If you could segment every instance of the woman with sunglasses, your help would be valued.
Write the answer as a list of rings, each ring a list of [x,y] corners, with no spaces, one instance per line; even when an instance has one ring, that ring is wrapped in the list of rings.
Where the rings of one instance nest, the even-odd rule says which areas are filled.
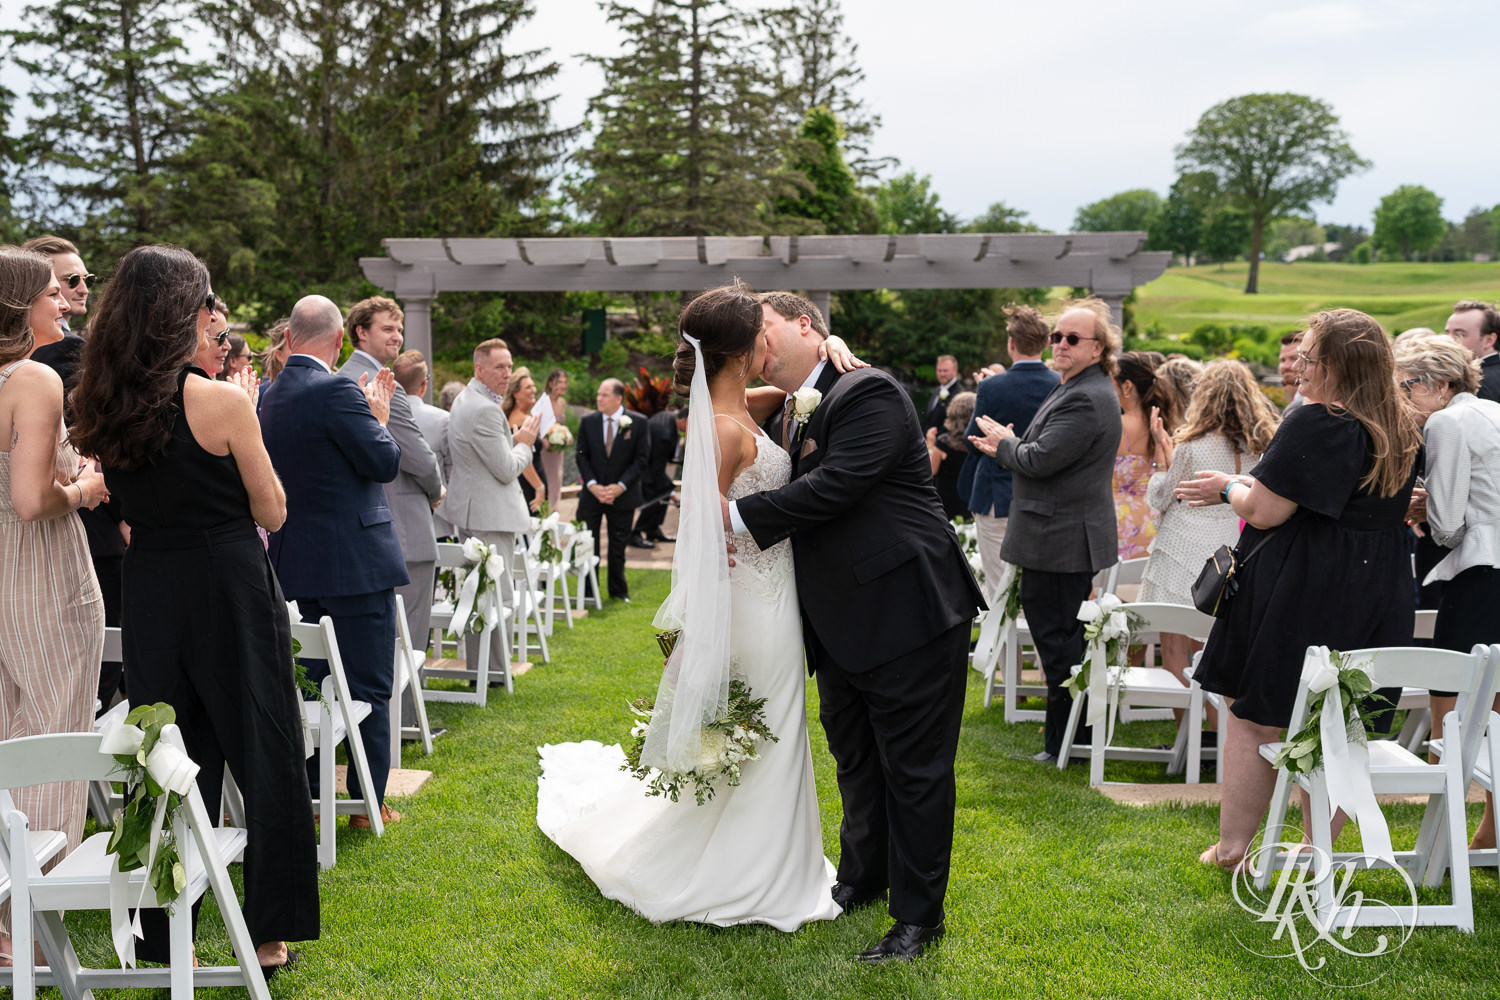
[[[1418,423],[1423,426],[1426,445],[1425,515],[1430,533],[1443,557],[1420,583],[1425,585],[1443,581],[1432,645],[1467,653],[1474,645],[1500,642],[1500,524],[1500,404],[1477,396],[1482,366],[1462,343],[1448,335],[1432,334],[1399,342],[1396,355],[1397,379],[1413,404]],[[1486,808],[1470,849],[1493,849],[1496,845],[1493,795],[1487,795]],[[1442,720],[1456,706],[1457,694],[1433,690],[1429,695],[1434,738],[1441,736]]]
[[[74,511],[99,504],[106,496],[103,476],[80,468],[77,454],[63,436],[63,382],[53,370],[30,359],[35,328],[55,330],[65,307],[48,257],[11,246],[0,247],[0,579],[6,582],[0,589],[0,739],[90,730],[104,634],[104,605],[90,562],[83,528]],[[69,851],[79,845],[84,825],[86,784],[77,782],[30,787],[13,792],[17,807],[27,815],[32,829],[63,831]],[[0,965],[10,965],[9,906],[0,903]]]
[[[220,310],[221,303],[213,293],[209,293],[204,306],[211,320],[193,358],[193,364],[204,377],[214,378],[222,371],[230,349],[227,310]]]
[[[251,368],[252,355],[247,342],[244,337],[238,334],[231,334],[228,338],[228,350],[222,370],[218,374],[218,380],[223,381],[231,380],[241,372]]]
[[[73,437],[81,449],[102,461],[107,483],[133,533],[124,563],[123,645],[132,702],[172,704],[190,756],[200,765],[199,788],[210,816],[218,816],[226,763],[244,796],[250,834],[244,861],[245,917],[263,967],[278,968],[290,960],[284,941],[314,939],[319,933],[316,845],[304,753],[300,696],[294,681],[288,609],[255,527],[277,530],[286,519],[286,499],[261,438],[254,407],[241,386],[213,381],[192,368],[223,326],[203,263],[185,249],[142,245],[126,254],[101,299],[86,344]],[[140,957],[163,962],[167,957],[167,925],[161,911],[145,911]]]
[[[1241,865],[1270,802],[1277,774],[1259,752],[1261,744],[1276,741],[1289,723],[1307,648],[1316,645],[1345,650],[1410,644],[1415,624],[1406,521],[1421,442],[1409,403],[1397,390],[1391,342],[1375,320],[1356,310],[1338,309],[1314,316],[1298,350],[1303,405],[1288,411],[1259,463],[1245,476],[1208,470],[1178,484],[1174,495],[1195,507],[1226,503],[1247,524],[1235,554],[1243,562],[1236,594],[1211,631],[1195,676],[1205,690],[1223,695],[1228,702],[1226,759],[1220,764],[1223,789],[1219,841],[1202,853],[1200,861],[1230,869]]]

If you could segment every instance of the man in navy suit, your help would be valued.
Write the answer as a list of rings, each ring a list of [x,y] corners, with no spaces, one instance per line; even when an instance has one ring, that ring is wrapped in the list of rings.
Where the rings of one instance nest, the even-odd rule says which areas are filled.
[[[1017,434],[1023,435],[1047,395],[1058,385],[1061,377],[1040,361],[1050,332],[1044,317],[1036,309],[1022,305],[1007,306],[1007,349],[1014,363],[1009,370],[986,378],[978,384],[974,413],[964,437],[982,436],[977,419],[986,415],[1001,424],[1013,425]],[[1012,473],[975,449],[970,448],[960,475],[960,493],[967,496],[976,524],[980,556],[987,584],[1000,579],[1000,546],[1004,538],[1012,494]],[[965,494],[965,485],[971,481],[972,485]]]
[[[331,616],[353,698],[368,703],[372,711],[359,730],[384,822],[401,818],[383,802],[390,764],[390,703],[396,630],[394,588],[408,583],[408,576],[383,484],[395,480],[401,465],[400,448],[386,428],[395,380],[388,368],[358,382],[332,373],[343,342],[343,319],[336,304],[316,294],[299,300],[292,312],[287,335],[291,353],[285,367],[260,400],[260,418],[266,447],[286,490],[288,517],[282,529],[270,536],[268,553],[287,598],[295,600],[305,621]],[[309,679],[319,681],[329,672],[325,662],[307,661]],[[350,795],[361,795],[352,767],[348,779]],[[353,816],[351,827],[368,827],[366,817]]]

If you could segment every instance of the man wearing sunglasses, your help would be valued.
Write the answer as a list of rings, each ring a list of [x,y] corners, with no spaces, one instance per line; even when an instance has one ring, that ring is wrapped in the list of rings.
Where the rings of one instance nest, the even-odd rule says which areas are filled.
[[[979,435],[969,437],[975,447],[1012,473],[1012,499],[1000,558],[1022,568],[1020,598],[1048,686],[1043,750],[1032,759],[1045,764],[1056,762],[1073,699],[1063,685],[1084,655],[1084,623],[1076,618],[1079,605],[1090,596],[1093,574],[1117,562],[1118,526],[1112,487],[1113,466],[1122,431],[1120,403],[1112,380],[1122,339],[1105,302],[1095,297],[1065,303],[1050,338],[1054,366],[1062,382],[1048,394],[1022,435],[988,417],[978,418]],[[1085,726],[1075,737],[1076,746],[1092,742]]]
[[[62,293],[71,308],[60,322],[65,333],[76,325],[82,333],[82,319],[86,312],[89,293],[97,278],[86,270],[76,246],[70,241],[54,235],[43,235],[24,243],[23,248],[46,255],[51,259],[55,274],[62,287]]]

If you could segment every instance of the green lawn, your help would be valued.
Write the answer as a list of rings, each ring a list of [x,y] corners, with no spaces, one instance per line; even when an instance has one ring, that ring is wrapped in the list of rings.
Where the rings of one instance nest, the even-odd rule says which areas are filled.
[[[979,676],[972,675],[958,763],[958,830],[948,902],[948,939],[917,963],[870,970],[848,958],[877,939],[889,923],[878,907],[786,935],[761,927],[654,926],[599,895],[578,866],[539,832],[534,823],[538,744],[578,739],[620,740],[631,725],[626,699],[654,691],[661,663],[649,622],[669,583],[666,572],[632,573],[634,605],[613,604],[553,638],[553,661],[517,679],[514,697],[495,691],[487,708],[432,704],[434,722],[450,728],[427,759],[408,744],[404,764],[432,769],[436,775],[416,797],[395,802],[406,817],[380,840],[340,828],[339,864],[322,876],[323,937],[302,946],[302,964],[271,984],[276,997],[758,998],[1055,997],[1468,997],[1500,992],[1500,894],[1493,871],[1474,877],[1478,934],[1420,929],[1396,959],[1340,964],[1350,982],[1385,974],[1373,987],[1344,990],[1324,989],[1292,961],[1257,958],[1235,940],[1271,951],[1270,935],[1232,902],[1227,875],[1199,865],[1195,857],[1217,834],[1215,809],[1123,807],[1088,789],[1082,766],[1060,772],[1025,760],[1041,744],[1036,725],[1004,725],[999,708],[984,710]],[[833,766],[816,723],[816,694],[809,689],[809,714],[827,852],[836,855],[839,814]],[[110,954],[102,918],[76,915],[86,960],[101,962]],[[207,961],[227,960],[223,931],[208,908],[198,950]],[[1414,838],[1419,812],[1412,807],[1392,811],[1397,847]],[[1113,779],[1163,780],[1158,766],[1110,765]],[[1160,722],[1130,734],[1151,743],[1167,731]]]
[[[1356,308],[1371,314],[1392,333],[1419,325],[1441,330],[1454,302],[1462,298],[1500,299],[1500,263],[1386,263],[1366,265],[1304,262],[1289,264],[1262,262],[1259,295],[1243,294],[1248,262],[1229,264],[1169,269],[1162,277],[1140,288],[1135,317],[1142,334],[1154,322],[1164,325],[1169,334],[1187,333],[1200,323],[1259,324],[1275,329],[1297,325],[1311,313],[1334,307]]]

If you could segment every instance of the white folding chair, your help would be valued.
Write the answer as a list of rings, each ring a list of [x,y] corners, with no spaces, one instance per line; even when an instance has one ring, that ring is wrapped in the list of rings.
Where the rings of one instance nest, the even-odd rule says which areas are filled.
[[[373,711],[368,703],[354,700],[350,691],[331,617],[325,616],[318,623],[292,622],[292,634],[301,644],[300,657],[327,660],[330,672],[321,685],[322,699],[302,702],[307,725],[314,737],[319,770],[319,795],[314,798],[314,806],[320,821],[319,864],[326,870],[336,863],[336,841],[335,818],[337,814],[366,816],[376,837],[383,835],[381,811],[373,793],[374,785],[358,727]],[[335,756],[338,745],[347,740],[350,773],[358,777],[362,798],[336,799]]]
[[[38,868],[47,864],[66,848],[66,835],[58,831],[28,831],[29,846]],[[9,862],[4,862],[0,867],[0,904],[4,904],[10,895]],[[8,792],[0,788],[0,816],[16,808]],[[4,833],[0,830],[0,861],[4,860]]]
[[[603,609],[602,595],[599,587],[597,571],[602,559],[595,552],[593,546],[595,542],[591,541],[588,545],[580,547],[575,537],[572,548],[572,560],[569,564],[568,572],[576,579],[576,610],[583,613],[588,603],[597,609]],[[592,596],[588,596],[591,584]]]
[[[572,602],[568,582],[576,531],[570,523],[565,522],[558,525],[553,537],[554,543],[561,554],[558,562],[539,562],[539,580],[544,590],[543,605],[548,636],[552,634],[555,616],[559,609],[569,630],[573,628]]]
[[[421,673],[422,681],[421,696],[428,701],[468,703],[483,706],[487,704],[491,643],[501,642],[501,661],[504,666],[504,683],[507,693],[513,692],[513,681],[510,669],[511,652],[508,640],[509,624],[514,612],[509,605],[501,607],[501,621],[494,627],[484,627],[479,634],[477,664],[455,659],[453,668],[434,666],[432,661],[426,661]],[[441,650],[441,634],[452,627],[456,607],[451,599],[434,604],[431,616],[431,627],[437,638],[433,648]],[[465,566],[465,558],[460,543],[438,543],[437,566],[459,570]],[[473,691],[437,689],[427,686],[430,681],[441,678],[473,682]],[[458,651],[463,654],[466,645],[460,636]]]
[[[1395,707],[1407,713],[1402,729],[1396,738],[1399,743],[1415,754],[1421,754],[1423,746],[1431,732],[1430,694],[1429,689],[1417,687],[1405,687]],[[1415,620],[1414,639],[1432,640],[1434,634],[1437,614],[1436,610],[1417,610]]]
[[[544,625],[543,596],[540,579],[540,564],[536,556],[536,535],[518,536],[512,562],[512,606],[514,610],[514,637],[513,646],[518,652],[518,662],[528,662],[531,637],[535,634],[544,664],[551,661],[547,640],[548,630]]]
[[[13,967],[0,969],[0,986],[12,986],[16,1000],[34,1000],[37,985],[56,986],[67,1000],[83,1000],[99,988],[170,987],[173,1000],[190,999],[196,986],[239,986],[257,1000],[269,1000],[270,996],[224,860],[241,852],[247,839],[245,830],[213,827],[195,784],[185,796],[173,832],[186,873],[186,885],[176,901],[169,921],[171,968],[83,969],[63,921],[64,911],[109,909],[112,856],[104,853],[110,834],[96,833],[44,875],[26,816],[15,809],[8,796],[0,798],[0,864],[11,880]],[[114,759],[99,752],[100,735],[72,733],[30,737],[0,743],[0,790],[71,780],[111,780],[119,777]],[[211,888],[239,963],[231,967],[193,967],[191,907]],[[145,870],[128,872],[129,899],[135,900],[145,886]],[[161,739],[180,750],[185,749],[176,725],[164,726]],[[32,935],[49,963],[45,969],[35,967]],[[156,909],[162,904],[147,887],[141,905]]]
[[[1201,770],[1201,731],[1205,701],[1197,682],[1191,679],[1185,684],[1165,668],[1106,663],[1102,650],[1094,649],[1091,660],[1087,700],[1108,706],[1103,718],[1093,726],[1091,746],[1074,748],[1074,738],[1080,723],[1086,698],[1075,698],[1064,733],[1057,767],[1065,767],[1074,751],[1090,759],[1089,785],[1103,785],[1105,759],[1156,760],[1171,766],[1179,746],[1185,750],[1187,784],[1199,783]],[[1177,745],[1170,749],[1118,746],[1111,742],[1112,717],[1123,690],[1134,704],[1185,711],[1177,735]],[[1123,604],[1119,610],[1136,614],[1142,621],[1135,634],[1169,632],[1204,639],[1211,629],[1214,620],[1191,606],[1157,603]]]
[[[1410,873],[1413,882],[1432,887],[1440,885],[1445,869],[1451,867],[1451,898],[1448,904],[1341,906],[1332,882],[1338,866],[1368,867],[1368,856],[1334,852],[1328,788],[1323,768],[1306,775],[1279,769],[1268,814],[1262,850],[1252,865],[1258,888],[1266,889],[1275,869],[1312,863],[1311,858],[1332,859],[1314,880],[1321,926],[1442,925],[1473,932],[1473,918],[1465,809],[1465,794],[1483,745],[1492,767],[1500,744],[1500,717],[1489,711],[1500,679],[1500,646],[1477,646],[1469,653],[1418,647],[1388,647],[1344,652],[1346,664],[1367,664],[1376,689],[1423,683],[1460,693],[1460,707],[1444,719],[1446,744],[1463,748],[1433,765],[1393,740],[1370,740],[1367,745],[1371,785],[1376,793],[1426,794],[1428,799],[1414,851],[1394,853],[1397,862]],[[1295,853],[1279,855],[1274,851],[1283,831],[1293,784],[1308,793],[1307,833],[1315,850],[1311,857]],[[1300,681],[1288,732],[1297,733],[1307,720],[1307,679]],[[1262,744],[1260,756],[1272,761],[1283,743]]]
[[[425,652],[417,652],[412,645],[403,597],[398,594],[396,600],[397,639],[395,644],[393,690],[391,701],[392,710],[391,741],[392,761],[399,765],[403,739],[420,740],[425,755],[431,755],[433,737],[421,692],[421,669],[425,661]],[[400,719],[409,702],[414,725],[401,724]]]

